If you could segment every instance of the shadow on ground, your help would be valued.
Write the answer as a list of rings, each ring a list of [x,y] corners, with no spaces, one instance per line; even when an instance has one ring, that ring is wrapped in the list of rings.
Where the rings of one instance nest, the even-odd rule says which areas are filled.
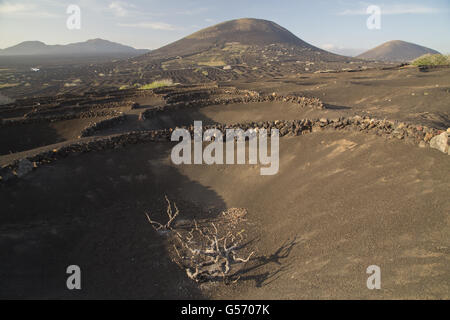
[[[167,254],[165,238],[158,235],[147,221],[144,212],[151,212],[155,219],[165,221],[165,205],[164,194],[177,203],[183,219],[204,218],[209,213],[205,208],[224,209],[225,205],[220,197],[213,191],[179,174],[169,162],[170,144],[149,144],[143,153],[143,148],[126,148],[119,151],[107,151],[75,157],[41,168],[23,179],[2,187],[0,199],[4,205],[1,216],[0,249],[0,298],[129,298],[162,299],[201,298],[201,293],[180,268],[170,260]],[[66,287],[66,268],[70,265],[79,265],[82,273],[82,291],[69,291]],[[194,190],[201,196],[196,203],[183,195],[183,190]]]

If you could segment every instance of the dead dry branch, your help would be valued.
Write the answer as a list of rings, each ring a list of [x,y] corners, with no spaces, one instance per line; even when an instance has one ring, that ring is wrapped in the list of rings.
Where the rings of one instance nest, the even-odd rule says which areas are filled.
[[[251,251],[246,257],[241,257],[240,253],[246,245],[244,235],[245,229],[238,232],[230,231],[236,229],[237,220],[233,219],[232,224],[230,219],[223,219],[223,221],[206,223],[202,226],[194,219],[191,228],[177,230],[171,226],[180,212],[174,203],[175,213],[173,213],[171,204],[166,195],[168,221],[165,225],[153,220],[146,214],[148,220],[155,230],[159,231],[163,230],[172,232],[173,238],[173,249],[174,247],[173,259],[178,265],[184,269],[188,277],[197,282],[225,280],[235,281],[239,280],[239,265],[243,265],[248,262],[255,252]]]

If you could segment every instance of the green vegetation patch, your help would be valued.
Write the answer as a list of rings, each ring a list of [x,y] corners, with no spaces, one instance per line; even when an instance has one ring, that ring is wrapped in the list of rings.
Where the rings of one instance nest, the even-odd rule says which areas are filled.
[[[169,86],[173,85],[173,81],[170,79],[164,79],[160,80],[154,81],[153,82],[149,84],[145,84],[139,87],[140,90],[146,90],[153,89],[161,87]]]
[[[5,84],[0,84],[0,89],[4,88],[8,88],[17,86],[20,84],[18,83],[3,83]]]
[[[426,54],[416,59],[412,62],[412,65],[417,66],[433,66],[446,65],[450,65],[450,55],[434,54]]]
[[[225,66],[226,64],[224,61],[220,60],[213,60],[209,61],[204,61],[198,62],[198,65],[213,67],[218,67]]]

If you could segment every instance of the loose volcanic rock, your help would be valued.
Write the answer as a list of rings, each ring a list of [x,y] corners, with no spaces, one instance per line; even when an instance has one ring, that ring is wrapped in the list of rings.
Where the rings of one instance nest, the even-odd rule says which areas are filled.
[[[15,172],[16,174],[19,178],[22,177],[33,170],[33,163],[27,159],[23,159],[19,161],[17,168]]]
[[[449,145],[450,145],[449,133],[448,132],[444,132],[439,135],[432,138],[430,142],[430,147],[438,150],[442,152],[450,155]]]

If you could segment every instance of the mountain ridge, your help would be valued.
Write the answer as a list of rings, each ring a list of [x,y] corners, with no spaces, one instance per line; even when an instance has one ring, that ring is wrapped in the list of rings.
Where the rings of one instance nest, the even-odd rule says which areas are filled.
[[[102,39],[98,38],[80,42],[71,43],[64,45],[57,44],[55,45],[48,45],[41,41],[34,40],[30,41],[25,41],[13,46],[4,49],[0,49],[0,55],[5,56],[21,56],[44,55],[86,55],[119,54],[132,54],[141,55],[150,51],[146,49],[138,49],[118,43]]]

